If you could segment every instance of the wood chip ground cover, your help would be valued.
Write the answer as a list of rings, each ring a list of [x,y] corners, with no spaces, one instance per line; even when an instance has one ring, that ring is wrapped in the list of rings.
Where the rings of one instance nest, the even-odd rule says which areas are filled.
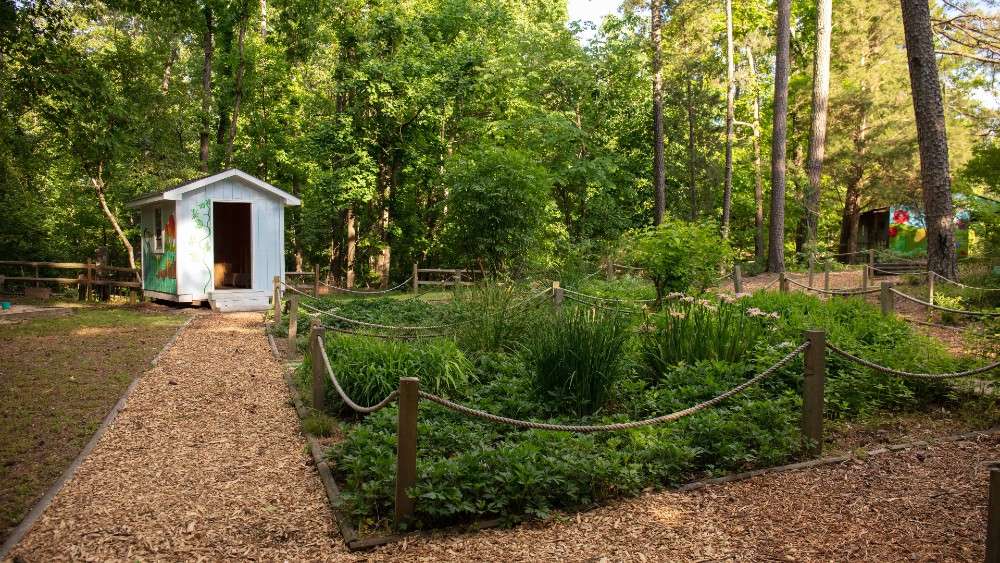
[[[888,453],[846,463],[760,477],[683,493],[651,493],[579,514],[557,516],[545,522],[472,534],[419,536],[366,553],[348,554],[336,530],[318,478],[310,463],[282,377],[282,366],[272,357],[262,331],[259,315],[203,316],[190,325],[156,367],[145,374],[128,405],[75,476],[13,554],[25,561],[78,560],[290,560],[520,561],[807,560],[982,560],[988,464],[1000,458],[1000,437],[931,445],[922,449]]]

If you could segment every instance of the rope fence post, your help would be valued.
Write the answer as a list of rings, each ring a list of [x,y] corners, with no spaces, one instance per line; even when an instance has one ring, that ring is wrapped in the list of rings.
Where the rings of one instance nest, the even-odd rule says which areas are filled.
[[[783,293],[787,293],[789,290],[789,284],[785,272],[781,272],[779,275],[779,292]]]
[[[742,277],[741,266],[738,264],[734,265],[733,273],[734,293],[742,293]]]
[[[289,357],[294,357],[296,354],[296,343],[298,316],[298,310],[299,300],[298,295],[292,294],[289,299],[289,314],[287,342],[288,353]]]
[[[84,300],[89,301],[91,297],[92,291],[93,272],[92,267],[92,263],[90,258],[88,258],[86,264],[86,285],[85,296]]]
[[[274,322],[278,324],[281,320],[281,294],[280,290],[281,278],[280,276],[274,276],[273,281],[273,296]]]
[[[806,350],[804,360],[803,407],[801,429],[806,449],[811,455],[818,455],[822,454],[824,401],[825,365],[825,332],[821,330],[808,330],[803,333],[810,344]]]
[[[324,338],[325,330],[320,324],[319,319],[314,319],[310,332],[310,347],[312,370],[312,379],[311,383],[312,399],[312,405],[315,410],[320,411],[325,410],[326,386],[326,380],[325,365],[322,353],[322,346],[324,346]]]
[[[895,307],[894,296],[892,292],[892,282],[883,281],[881,282],[880,301],[882,315],[889,316],[895,313]]]
[[[826,260],[824,266],[824,290],[830,291],[830,273],[831,265],[829,260]]]
[[[808,284],[810,287],[814,287],[814,280],[815,258],[815,254],[810,252],[808,262]]]
[[[928,280],[928,302],[932,305],[934,304],[935,292],[935,275],[934,271],[929,269],[927,274]]]
[[[986,559],[986,563],[1000,563],[1000,466],[995,464],[990,467],[989,478],[989,486],[987,512]]]
[[[419,272],[418,263],[414,261],[412,268],[412,287],[414,294],[418,294],[419,280]]]
[[[870,275],[869,266],[866,264],[864,264],[862,270],[862,290],[865,291],[869,288],[869,279]]]
[[[319,297],[320,285],[320,267],[318,263],[314,265],[314,276],[313,281],[314,289],[313,293],[314,297]]]
[[[868,265],[870,268],[874,267],[875,263],[875,248],[874,250],[873,248],[868,250]]]
[[[402,523],[412,517],[414,510],[414,500],[409,496],[408,491],[416,482],[417,427],[419,392],[419,378],[408,377],[399,379],[399,407],[397,423],[397,467],[395,489],[394,521],[397,527]]]
[[[563,303],[565,295],[564,289],[560,287],[561,283],[558,281],[552,281],[552,289],[553,303],[556,308],[560,308]]]
[[[615,270],[613,258],[609,255],[605,264],[606,276],[606,281],[613,281],[615,277]]]

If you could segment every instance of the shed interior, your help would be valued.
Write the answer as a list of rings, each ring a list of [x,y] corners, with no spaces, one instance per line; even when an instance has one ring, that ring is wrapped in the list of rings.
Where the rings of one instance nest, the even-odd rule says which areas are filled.
[[[235,202],[213,202],[214,289],[252,289],[252,237],[251,204]]]

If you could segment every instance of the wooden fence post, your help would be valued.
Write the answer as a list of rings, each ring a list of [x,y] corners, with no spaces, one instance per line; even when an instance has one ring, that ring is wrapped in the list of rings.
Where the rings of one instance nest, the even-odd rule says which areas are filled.
[[[808,284],[810,287],[814,287],[814,277],[815,255],[810,252],[808,262]]]
[[[86,264],[86,287],[84,300],[89,302],[92,292],[92,283],[93,279],[91,258],[88,258]]]
[[[888,316],[894,314],[894,296],[892,292],[892,282],[883,281],[881,282],[880,301],[882,314]]]
[[[320,267],[318,263],[314,265],[314,297],[319,297],[320,285]]]
[[[453,275],[453,291],[457,291],[461,285],[462,277],[462,270],[456,270]]]
[[[825,367],[825,332],[821,330],[807,330],[804,334],[810,345],[805,351],[803,395],[803,407],[801,427],[803,437],[806,442],[806,450],[812,455],[822,454],[823,430],[824,393]]]
[[[606,273],[606,281],[613,281],[615,278],[615,268],[613,258],[610,254],[607,258],[607,261],[605,265]]]
[[[414,261],[412,271],[412,287],[414,294],[417,294],[419,290],[419,270],[418,263]]]
[[[742,293],[742,279],[741,266],[737,264],[734,267],[733,273],[734,293]]]
[[[934,304],[935,292],[935,275],[933,270],[928,270],[928,302],[932,305]]]
[[[869,270],[869,266],[864,263],[862,271],[862,290],[867,290],[869,287],[869,277],[870,275]]]
[[[987,512],[986,563],[1000,563],[1000,467],[994,465],[990,467],[989,478],[989,486]]]
[[[417,425],[419,394],[419,379],[411,377],[400,378],[399,385],[399,407],[397,423],[397,470],[396,475],[394,519],[397,526],[413,516],[414,509],[413,499],[409,496],[408,491],[416,482]]]
[[[564,289],[560,287],[560,281],[552,281],[552,298],[554,306],[557,308],[561,307],[564,300]]]
[[[136,305],[138,302],[137,290],[134,288],[129,288],[129,294],[128,301],[130,305]]]
[[[868,266],[870,267],[874,267],[875,263],[875,250],[873,249],[869,249],[868,252]]]
[[[274,276],[273,281],[273,297],[274,319],[274,323],[280,323],[281,319],[281,280],[280,276]]]
[[[289,299],[289,320],[287,341],[288,355],[290,357],[295,357],[297,353],[296,346],[297,327],[298,317],[298,308],[299,300],[297,295],[291,295]]]
[[[789,291],[789,287],[788,280],[784,271],[779,274],[779,291],[782,293],[786,293]]]
[[[826,260],[824,266],[824,290],[830,290],[830,273],[831,265],[829,260]]]
[[[311,383],[312,397],[312,407],[319,412],[325,410],[326,396],[326,370],[322,355],[322,346],[324,346],[324,340],[325,330],[319,323],[319,319],[314,319],[310,332],[310,349],[312,369],[312,379]]]

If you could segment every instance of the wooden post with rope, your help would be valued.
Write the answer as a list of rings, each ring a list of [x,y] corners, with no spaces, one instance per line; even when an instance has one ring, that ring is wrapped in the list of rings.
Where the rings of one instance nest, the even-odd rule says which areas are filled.
[[[869,281],[870,275],[869,264],[864,264],[862,270],[862,290],[864,291],[868,290],[869,286]]]
[[[814,277],[815,255],[810,252],[808,260],[808,284],[810,287],[814,287]]]
[[[894,296],[892,292],[892,282],[883,281],[881,284],[880,299],[881,311],[884,316],[889,316],[894,314],[895,310]]]
[[[824,266],[824,290],[830,291],[830,276],[831,264],[829,260],[826,260]]]
[[[318,263],[314,265],[314,294],[313,292],[314,297],[319,297],[320,285],[320,267]]]
[[[273,281],[273,305],[274,323],[280,323],[281,319],[281,276],[274,276]]]
[[[742,292],[742,277],[741,266],[738,264],[734,265],[733,276],[734,292],[738,294]]]
[[[412,517],[414,510],[414,503],[408,491],[416,482],[417,426],[419,394],[419,378],[406,377],[399,380],[399,408],[397,422],[397,465],[395,491],[394,521],[397,527]]]
[[[552,296],[553,304],[556,308],[560,308],[564,300],[565,295],[564,290],[561,286],[560,281],[552,281]]]
[[[808,330],[803,334],[810,344],[806,351],[804,360],[803,407],[801,426],[806,451],[813,455],[822,454],[825,368],[825,332],[821,330]]]
[[[781,272],[779,275],[779,291],[782,293],[788,293],[789,289],[789,284],[785,272]]]
[[[325,330],[320,324],[319,319],[313,319],[309,338],[312,369],[311,392],[312,390],[312,408],[318,411],[323,411],[325,407],[326,397],[326,371],[322,355],[322,347],[324,344],[324,338]]]
[[[927,274],[928,278],[928,302],[932,305],[934,304],[935,294],[935,275],[934,271],[929,269]]]
[[[414,261],[412,269],[412,287],[414,294],[417,294],[419,290],[419,270],[418,263]]]
[[[287,352],[289,357],[295,357],[297,352],[296,347],[296,343],[298,316],[298,311],[299,299],[297,295],[291,295],[289,299],[289,319],[287,341]]]

